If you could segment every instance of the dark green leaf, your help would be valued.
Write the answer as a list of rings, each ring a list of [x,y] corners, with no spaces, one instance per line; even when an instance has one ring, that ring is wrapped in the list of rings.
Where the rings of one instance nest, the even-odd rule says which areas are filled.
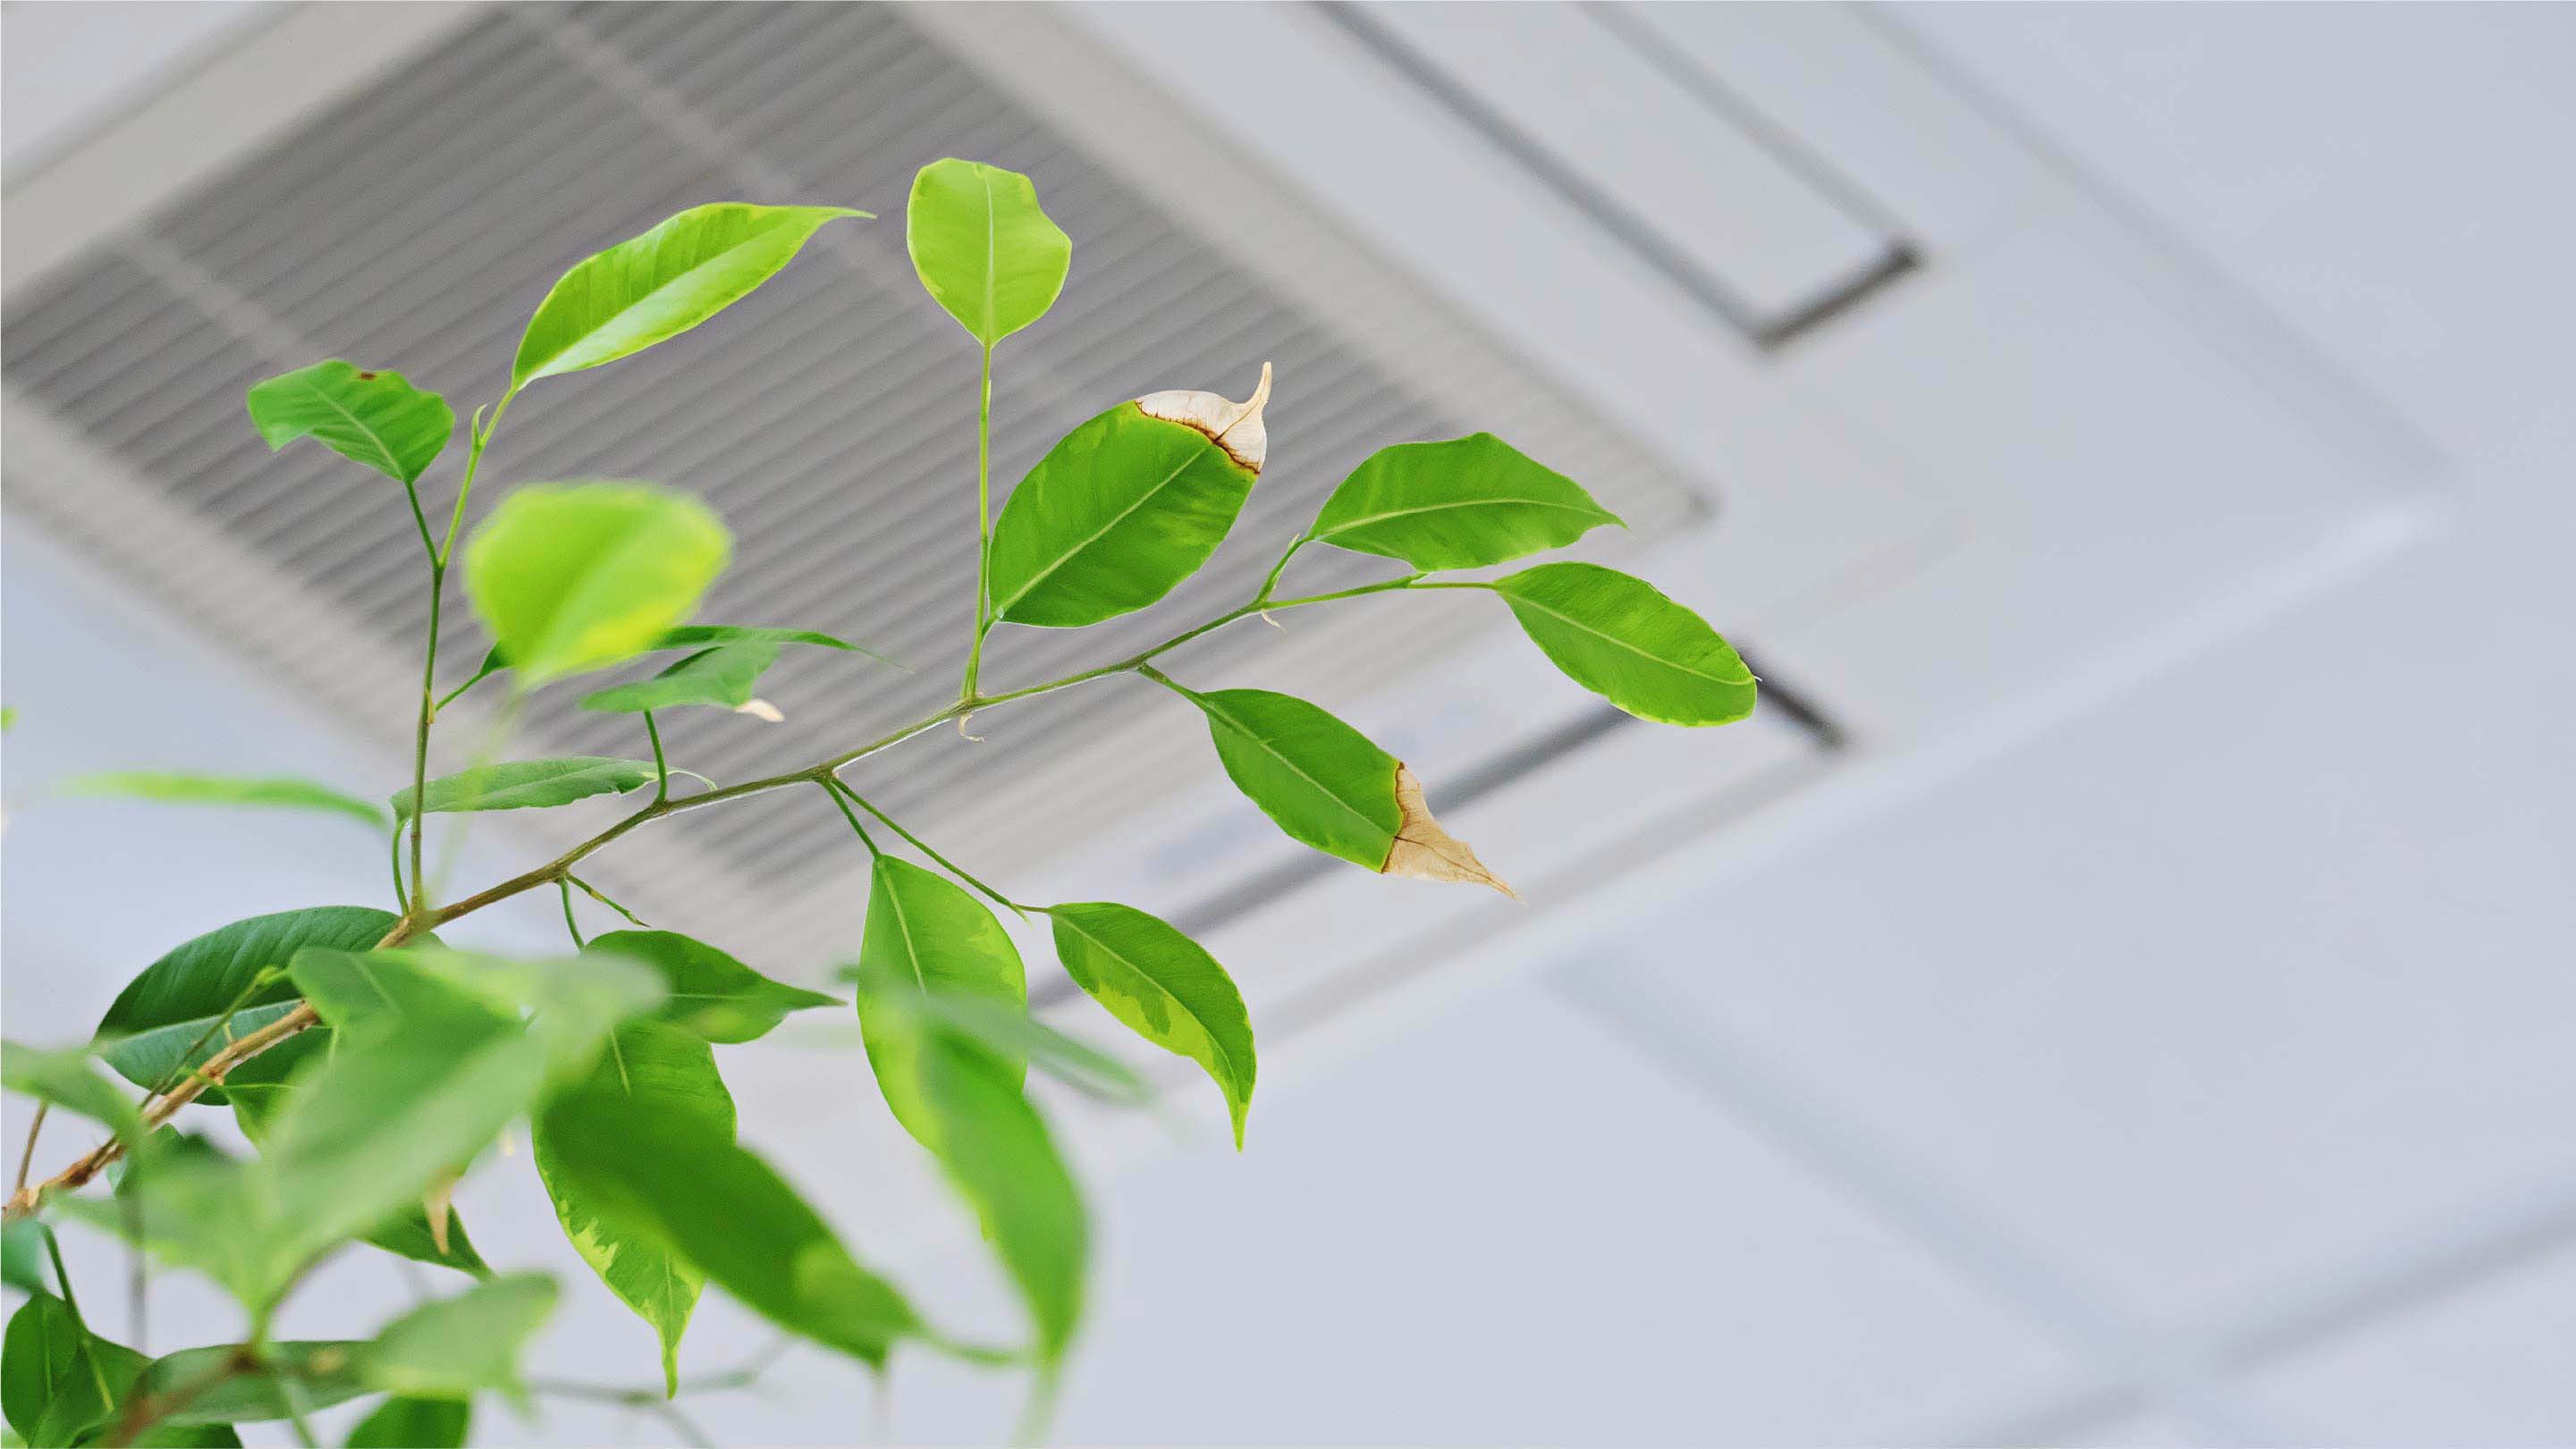
[[[299,437],[312,437],[346,457],[406,484],[413,483],[446,446],[455,422],[450,406],[439,395],[412,387],[400,372],[362,370],[347,361],[331,360],[266,379],[250,387],[245,401],[253,422],[272,451]]]
[[[1256,1054],[1248,1013],[1233,981],[1204,949],[1162,920],[1125,905],[1097,902],[1047,907],[1061,963],[1072,978],[1122,1022],[1157,1046],[1199,1062],[1225,1095],[1239,1148],[1256,1077]]]
[[[692,624],[679,626],[667,631],[652,647],[656,650],[740,643],[803,644],[865,654],[883,660],[864,647],[818,631],[775,627]]]
[[[1376,872],[1385,869],[1404,819],[1396,793],[1397,760],[1343,721],[1307,701],[1270,691],[1238,689],[1187,694],[1206,714],[1214,746],[1231,781],[1293,839]]]
[[[920,1330],[920,1321],[896,1289],[860,1267],[803,1199],[762,1160],[701,1120],[634,1114],[623,1096],[575,1092],[559,1097],[545,1109],[545,1129],[554,1145],[554,1175],[604,1219],[666,1244],[727,1292],[783,1328],[881,1367],[893,1342]]]
[[[135,978],[117,998],[99,1024],[97,1036],[116,1039],[100,1055],[130,1081],[149,1089],[173,1072],[194,1066],[234,1037],[253,1031],[292,1010],[297,990],[283,975],[249,994],[247,1006],[192,1059],[186,1054],[265,970],[285,968],[298,950],[308,946],[364,951],[388,934],[397,920],[392,914],[367,907],[333,906],[278,913],[241,920],[180,945]],[[222,1103],[224,1092],[215,1088],[199,1100]]]
[[[627,956],[654,969],[662,978],[668,992],[657,1017],[713,1042],[730,1044],[752,1041],[777,1026],[789,1011],[842,1004],[834,997],[781,983],[765,976],[718,949],[685,936],[665,931],[617,931],[593,938],[589,948],[592,953]]]
[[[128,798],[161,802],[297,809],[342,814],[382,831],[386,823],[382,810],[372,804],[318,783],[286,777],[238,778],[173,772],[121,771],[83,775],[64,782],[56,788],[66,796]]]
[[[9,1286],[33,1294],[56,1293],[57,1285],[52,1282],[47,1242],[51,1231],[37,1217],[10,1217],[0,1224],[0,1279]]]
[[[103,1418],[109,1404],[86,1374],[76,1379],[72,1370],[82,1362],[88,1335],[77,1314],[62,1299],[42,1295],[31,1298],[11,1316],[0,1349],[0,1409],[13,1429],[31,1444],[49,1443],[41,1431],[48,1418],[56,1415],[56,1399],[67,1393],[83,1396],[80,1406],[67,1406],[58,1417],[85,1420],[82,1428]]]
[[[1489,433],[1452,440],[1395,445],[1372,455],[1344,480],[1324,506],[1309,533],[1310,539],[1346,549],[1402,560],[1418,571],[1481,567],[1570,544],[1595,526],[1623,524],[1569,479],[1533,461]]]
[[[606,757],[580,756],[538,760],[503,762],[427,781],[428,813],[443,813],[556,807],[601,794],[624,793],[654,782],[657,777],[653,763]],[[411,816],[412,791],[407,787],[390,798],[397,819],[406,820]]]
[[[1649,720],[1687,726],[1720,725],[1747,717],[1756,703],[1757,681],[1738,653],[1703,620],[1640,579],[1597,565],[1570,562],[1541,565],[1503,578],[1493,585],[1535,644],[1565,674],[1627,712]]]
[[[533,1159],[569,1240],[612,1291],[651,1326],[659,1339],[666,1388],[677,1393],[677,1348],[705,1281],[697,1269],[653,1233],[632,1231],[620,1220],[603,1214],[585,1199],[583,1177],[560,1168],[555,1114],[540,1113],[533,1134]],[[641,1117],[683,1120],[709,1140],[733,1141],[736,1111],[705,1040],[658,1022],[638,1022],[619,1029],[582,1088],[585,1112],[593,1123],[614,1113],[630,1120]]]
[[[524,1402],[525,1392],[518,1377],[518,1358],[525,1344],[553,1310],[559,1293],[553,1279],[540,1273],[517,1273],[494,1277],[454,1297],[425,1304],[385,1326],[361,1361],[361,1374],[370,1387],[414,1398],[469,1400],[477,1391],[494,1390]]]
[[[1070,240],[1041,209],[1032,183],[1025,175],[984,164],[947,158],[923,167],[917,175],[907,207],[907,244],[918,275],[929,294],[987,348],[1042,317],[1059,295],[1069,267]]]
[[[955,883],[929,869],[885,855],[875,860],[855,994],[865,1050],[890,1109],[915,1139],[937,1151],[938,1116],[923,1109],[914,1047],[920,1033],[909,1029],[882,1029],[877,1007],[885,980],[895,980],[920,991],[1000,1002],[1026,1011],[1024,965],[1010,936],[984,904]],[[996,1060],[1015,1084],[1025,1078],[1025,1058],[1006,1054]]]
[[[607,483],[523,485],[478,526],[465,554],[466,592],[494,641],[506,652],[523,688],[619,662],[651,647],[666,630],[685,621],[730,557],[732,536],[715,514],[694,498],[644,483]]]
[[[1011,493],[995,525],[991,553],[991,597],[995,618],[1027,625],[1068,628],[1091,624],[1153,604],[1204,564],[1224,539],[1258,477],[1266,445],[1261,414],[1268,388],[1268,369],[1252,400],[1238,406],[1209,393],[1159,393],[1109,410],[1076,428],[1051,449]]]
[[[94,1069],[94,1058],[88,1048],[40,1049],[13,1043],[0,1043],[0,1079],[7,1089],[101,1123],[130,1141],[141,1133],[140,1115],[127,1094]]]
[[[533,315],[512,367],[513,391],[536,379],[602,365],[687,331],[748,294],[784,267],[820,227],[836,218],[868,215],[845,208],[724,203],[695,207],[671,217],[644,234],[587,258],[558,281]]]
[[[463,1401],[389,1397],[353,1428],[346,1442],[348,1449],[460,1449],[467,1441],[472,1405]]]
[[[754,641],[707,648],[680,660],[651,678],[605,688],[582,699],[581,709],[602,712],[632,712],[700,705],[734,709],[751,701],[759,677],[775,662],[780,651],[776,643]]]

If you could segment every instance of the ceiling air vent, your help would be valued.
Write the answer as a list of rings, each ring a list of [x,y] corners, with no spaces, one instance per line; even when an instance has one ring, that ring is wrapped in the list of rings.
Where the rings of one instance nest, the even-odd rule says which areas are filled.
[[[1366,300],[1405,285],[1387,274],[1287,297],[1255,262],[1219,249],[942,47],[915,15],[882,6],[586,6],[489,9],[450,27],[354,94],[330,97],[152,213],[10,287],[4,365],[14,446],[7,498],[247,652],[277,678],[399,749],[424,611],[409,517],[382,485],[313,447],[270,455],[243,416],[242,393],[257,378],[329,355],[401,369],[466,409],[498,395],[522,322],[563,267],[692,203],[727,198],[857,204],[883,219],[833,228],[764,291],[678,344],[529,393],[495,443],[477,511],[519,479],[653,477],[703,494],[739,533],[738,558],[703,617],[831,630],[909,667],[816,653],[772,674],[781,726],[709,711],[678,711],[665,728],[676,762],[722,781],[786,769],[933,711],[954,694],[972,581],[973,354],[912,278],[899,215],[915,167],[944,153],[1029,171],[1076,246],[1064,302],[1005,350],[996,384],[995,482],[1005,490],[1058,436],[1105,405],[1158,388],[1249,389],[1264,360],[1277,367],[1270,470],[1216,561],[1160,607],[1077,635],[1005,628],[988,651],[985,680],[1001,688],[1103,661],[1238,601],[1341,475],[1376,447],[1498,424],[1530,453],[1579,476],[1648,540],[1706,510],[1706,499],[1429,302],[1398,318]],[[980,745],[945,734],[853,779],[891,812],[936,822],[941,845],[1002,873],[1061,859],[1174,795],[1173,752],[1205,745],[1159,693],[1110,682],[985,715]],[[811,908],[849,893],[846,830],[828,809],[777,806],[690,816],[601,858],[598,878],[662,902],[661,921],[798,960],[846,944],[846,912]],[[1507,627],[1496,611],[1433,608],[1390,630],[1379,613],[1306,610],[1284,634],[1248,621],[1192,647],[1193,673],[1352,700]],[[632,718],[579,713],[558,689],[520,720],[513,754],[638,752]],[[1294,583],[1320,590],[1384,575],[1383,563],[1344,556],[1301,560]],[[1192,861],[1187,909],[1240,893],[1220,853]],[[1532,743],[1503,737],[1485,759],[1506,772]],[[446,734],[462,760],[480,732],[467,710]],[[469,668],[477,649],[460,629],[450,657]],[[189,84],[225,84],[220,59]],[[1531,739],[1569,726],[1531,718]]]

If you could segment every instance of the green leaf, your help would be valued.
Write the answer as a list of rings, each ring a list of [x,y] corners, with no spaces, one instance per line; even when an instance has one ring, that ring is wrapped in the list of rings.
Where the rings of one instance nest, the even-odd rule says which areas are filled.
[[[921,1331],[921,1322],[897,1290],[860,1267],[806,1202],[762,1160],[698,1118],[635,1113],[623,1095],[573,1091],[555,1099],[543,1112],[556,1177],[602,1218],[666,1245],[737,1299],[783,1328],[880,1367],[895,1340]]]
[[[466,1401],[404,1398],[389,1397],[355,1426],[345,1442],[349,1449],[460,1449],[467,1441],[472,1405]]]
[[[920,991],[1000,1002],[1025,1010],[1027,995],[1023,963],[1009,935],[989,909],[965,889],[929,869],[888,856],[875,859],[855,993],[863,1042],[883,1095],[898,1121],[922,1144],[938,1151],[939,1118],[921,1102],[915,1031],[882,1026],[877,1008],[886,998],[884,983],[892,979]],[[1005,1052],[996,1060],[1014,1084],[1025,1079],[1026,1059]]]
[[[245,401],[252,421],[273,451],[299,437],[312,437],[346,457],[409,486],[446,447],[453,430],[453,411],[440,395],[413,387],[400,372],[363,370],[346,361],[334,359],[266,379],[250,387]]]
[[[1150,1100],[1151,1092],[1145,1081],[1119,1061],[1085,1042],[1037,1022],[1023,1006],[970,996],[915,994],[907,1009],[1007,1059],[1017,1057],[1089,1097],[1114,1105],[1135,1106]],[[842,968],[840,979],[855,980],[862,972],[855,966]]]
[[[57,786],[60,794],[83,797],[115,797],[177,803],[300,809],[345,815],[380,831],[386,827],[383,811],[368,802],[318,783],[287,777],[243,778],[171,772],[119,771],[80,775]]]
[[[1164,921],[1128,906],[1096,901],[1047,907],[1061,964],[1073,979],[1123,1023],[1150,1042],[1200,1063],[1225,1095],[1239,1148],[1256,1077],[1256,1055],[1249,1017],[1240,993],[1220,965],[1201,947]]]
[[[545,1057],[549,1076],[561,1081],[585,1076],[612,1030],[663,1003],[663,987],[654,970],[625,954],[586,951],[576,957],[520,961],[427,944],[382,950],[363,956],[322,951],[299,956],[293,972],[319,1014],[348,1035],[351,1046],[364,1050],[381,1035],[410,1033],[421,1019],[457,1015],[516,1022],[525,1015],[528,1035]]]
[[[1079,627],[1142,608],[1159,600],[1208,560],[1229,531],[1259,475],[1266,444],[1261,414],[1268,396],[1268,369],[1259,390],[1243,405],[1205,393],[1160,393],[1110,409],[1079,426],[1057,443],[1011,493],[995,525],[991,553],[993,617],[1029,626]]]
[[[588,949],[595,954],[622,955],[646,964],[662,977],[667,995],[656,1017],[712,1042],[730,1044],[752,1041],[776,1027],[790,1011],[842,1004],[835,997],[782,983],[754,971],[723,951],[680,934],[665,931],[637,930],[612,932],[593,938]]]
[[[869,214],[844,208],[721,203],[684,210],[647,232],[586,259],[560,278],[533,315],[512,367],[511,391],[534,380],[606,364],[689,330],[756,289],[785,266],[820,227],[837,218]]]
[[[297,951],[309,945],[344,950],[367,950],[392,930],[396,916],[366,907],[330,906],[258,916],[235,922],[175,947],[127,985],[98,1024],[97,1037],[110,1040],[101,1050],[102,1058],[135,1085],[151,1088],[175,1071],[193,1067],[234,1038],[254,1031],[292,1010],[298,992],[284,976],[253,990],[262,971],[285,969]],[[247,1005],[191,1059],[187,1053],[247,990]],[[226,1099],[222,1089],[210,1089],[199,1100],[218,1105]]]
[[[1493,583],[1529,637],[1562,672],[1623,710],[1644,719],[1683,726],[1713,726],[1743,719],[1754,709],[1756,680],[1737,652],[1706,623],[1643,580],[1597,565],[1570,562],[1539,565]]]
[[[511,661],[523,688],[615,663],[650,648],[664,632],[685,620],[731,556],[731,534],[713,512],[693,498],[644,483],[530,484],[509,495],[477,528],[465,556],[467,594],[494,640]]]
[[[703,1274],[651,1232],[635,1232],[586,1201],[583,1177],[561,1168],[554,1115],[542,1112],[536,1121],[532,1145],[535,1164],[569,1240],[602,1281],[657,1333],[667,1391],[677,1394],[677,1348],[704,1284]],[[678,1028],[655,1022],[638,1022],[620,1028],[581,1089],[591,1120],[610,1116],[682,1119],[708,1140],[733,1141],[736,1112],[707,1042]]]
[[[773,642],[746,642],[707,648],[680,660],[649,679],[608,687],[586,697],[579,703],[583,710],[603,712],[632,712],[700,705],[734,709],[751,701],[759,677],[775,662],[781,649]]]
[[[130,1154],[113,1200],[64,1194],[50,1196],[47,1209],[143,1248],[169,1264],[205,1274],[247,1304],[262,1301],[289,1265],[281,1265],[272,1251],[269,1215],[254,1164],[233,1159],[208,1143],[165,1126]]]
[[[426,782],[427,812],[444,813],[556,807],[598,795],[624,793],[654,782],[658,775],[652,762],[603,757],[582,756],[496,763]],[[398,822],[410,819],[414,793],[407,787],[389,798]]]
[[[0,1350],[0,1408],[11,1428],[32,1444],[52,1442],[42,1432],[49,1417],[76,1419],[86,1417],[84,1428],[104,1417],[109,1405],[87,1374],[75,1376],[72,1370],[83,1363],[88,1335],[77,1314],[60,1298],[39,1295],[28,1300],[10,1318]],[[82,1406],[67,1406],[57,1415],[56,1400],[68,1393],[86,1396]]]
[[[1087,1216],[1078,1191],[1039,1116],[1024,1097],[1019,1070],[982,1045],[902,1009],[901,1005],[924,994],[917,991],[886,998],[898,1006],[886,1031],[912,1037],[905,1053],[917,1063],[918,1108],[934,1126],[929,1137],[949,1178],[971,1205],[1032,1315],[1041,1363],[1051,1366],[1060,1359],[1080,1317],[1088,1246]]]
[[[1572,543],[1596,525],[1625,525],[1569,479],[1535,462],[1489,433],[1452,440],[1398,445],[1379,450],[1347,477],[1325,504],[1307,537],[1335,547],[1397,559],[1422,572],[1492,565]]]
[[[0,1224],[0,1279],[10,1287],[32,1294],[51,1294],[58,1286],[51,1282],[47,1242],[51,1231],[39,1219],[30,1216],[9,1218]]]
[[[523,1403],[527,1394],[518,1377],[518,1358],[526,1342],[552,1312],[559,1294],[554,1279],[539,1273],[515,1273],[492,1278],[456,1296],[422,1305],[385,1326],[361,1361],[361,1375],[371,1387],[414,1398],[469,1400],[477,1391],[494,1390]]]
[[[124,1092],[94,1070],[92,1052],[86,1048],[41,1049],[10,1042],[0,1044],[0,1081],[7,1089],[106,1125],[118,1136],[131,1141],[139,1136],[143,1127],[135,1105]]]
[[[1399,761],[1350,726],[1313,703],[1267,690],[1237,689],[1186,694],[1207,716],[1213,743],[1228,777],[1292,839],[1378,872],[1387,866],[1404,819],[1395,788]]]
[[[175,1426],[206,1425],[285,1420],[295,1416],[284,1381],[291,1378],[300,1392],[301,1407],[308,1411],[330,1407],[369,1392],[362,1371],[373,1349],[365,1342],[324,1340],[271,1343],[264,1351],[268,1371],[236,1374],[217,1383],[173,1412],[165,1422]],[[242,1345],[215,1345],[178,1351],[152,1361],[134,1385],[137,1392],[166,1394],[175,1388],[202,1380],[229,1357],[244,1351]]]
[[[986,348],[1044,316],[1059,295],[1069,268],[1070,238],[1043,212],[1029,177],[985,164],[947,158],[923,167],[916,176],[907,207],[907,245],[918,275],[931,296]]]
[[[693,648],[723,644],[748,643],[803,644],[865,654],[885,661],[864,647],[818,631],[775,627],[715,625],[682,625],[668,631],[653,645],[654,649]]]

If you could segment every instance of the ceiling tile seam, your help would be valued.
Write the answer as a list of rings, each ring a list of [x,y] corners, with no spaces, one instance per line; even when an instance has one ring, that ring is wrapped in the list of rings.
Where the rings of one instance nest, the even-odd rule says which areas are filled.
[[[2126,1309],[2116,1297],[1978,1211],[1969,1200],[1936,1186],[1940,1175],[1848,1119],[1721,1030],[1699,1009],[1615,960],[1586,969],[1559,967],[1541,977],[1551,990],[1768,1140],[1861,1209],[2050,1333],[2110,1378],[2168,1409],[2212,1442],[2295,1443],[2232,1388],[2199,1335],[2156,1329]]]

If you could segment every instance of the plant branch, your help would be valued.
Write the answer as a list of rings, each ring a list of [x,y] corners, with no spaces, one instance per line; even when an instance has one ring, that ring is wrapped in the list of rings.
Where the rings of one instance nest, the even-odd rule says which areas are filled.
[[[50,1102],[39,1101],[36,1105],[16,1171],[12,1194],[24,1191],[36,1147],[50,1108]]]
[[[661,738],[650,709],[642,711],[642,718],[652,750],[656,769],[656,786],[655,803],[660,803],[668,799],[670,772]]]
[[[416,725],[410,845],[410,913],[416,914],[427,907],[427,880],[423,865],[426,807],[425,783],[430,736],[439,706],[435,682],[443,602],[444,580],[482,457],[515,392],[506,392],[488,420],[472,427],[468,456],[444,542],[430,553],[430,594],[420,702]],[[422,541],[427,544],[425,522]]]
[[[1254,601],[1117,662],[1005,693],[964,698],[919,721],[802,769],[649,804],[545,864],[441,908],[416,907],[399,920],[375,946],[384,949],[526,891],[570,878],[574,865],[637,828],[669,815],[801,784],[827,785],[847,765],[977,709],[1052,692],[1107,676],[1133,672],[1164,653],[1253,614],[1414,588],[1485,587],[1474,583],[1427,583],[1418,575],[1288,600]],[[292,1012],[226,1045],[142,1114],[145,1132],[162,1124],[237,1065],[319,1021],[310,1003],[300,1003]],[[37,1187],[14,1191],[5,1210],[10,1218],[31,1213],[48,1191],[76,1189],[125,1153],[126,1143],[112,1138]]]
[[[828,779],[818,783],[870,854],[872,861],[882,856],[882,852],[843,796],[845,790],[836,779]]]
[[[956,865],[858,793],[844,781],[835,777],[826,783],[877,818],[900,837],[950,874],[1025,920],[1026,909]]]

